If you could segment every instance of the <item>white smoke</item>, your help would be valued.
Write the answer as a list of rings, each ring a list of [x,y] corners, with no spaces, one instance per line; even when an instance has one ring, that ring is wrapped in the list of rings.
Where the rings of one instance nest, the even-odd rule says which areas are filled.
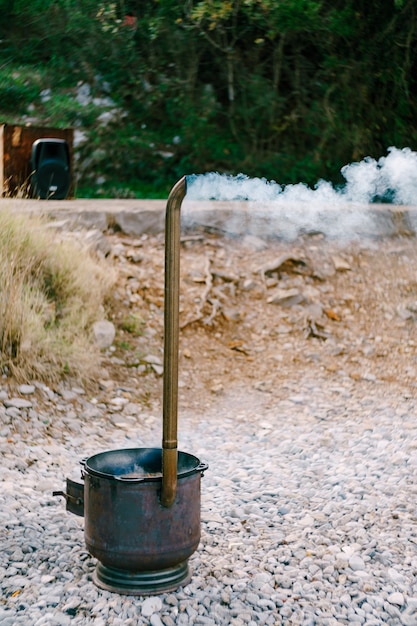
[[[251,178],[243,174],[233,176],[211,172],[203,175],[194,175],[187,177],[187,195],[192,200],[219,200],[226,201],[247,200],[258,202],[290,201],[300,203],[332,203],[349,202],[363,204],[368,204],[378,200],[388,200],[394,204],[417,204],[417,153],[408,148],[398,149],[390,146],[387,157],[381,157],[378,161],[368,156],[363,161],[343,166],[341,172],[346,181],[345,185],[336,189],[328,182],[321,180],[312,189],[303,183],[292,185],[282,186],[274,181],[269,181],[263,178]]]
[[[341,171],[347,182],[343,192],[348,201],[369,203],[381,199],[387,200],[394,204],[401,205],[407,204],[412,205],[417,203],[417,154],[408,148],[400,149],[392,147],[388,149],[388,156],[382,157],[377,161],[367,158],[363,161],[345,166]]]
[[[265,202],[275,201],[281,195],[283,190],[281,186],[274,181],[268,181],[263,178],[251,178],[243,174],[233,176],[212,172],[201,175],[195,175],[187,177],[187,198],[195,200],[217,200],[226,201],[247,200]]]
[[[376,213],[372,211],[372,203],[387,202],[398,205],[417,205],[417,153],[408,148],[398,149],[390,146],[386,155],[378,160],[368,157],[362,161],[344,166],[341,171],[346,183],[336,188],[331,183],[321,180],[312,188],[303,183],[283,186],[274,181],[269,181],[263,178],[251,178],[243,174],[233,176],[211,172],[206,174],[187,176],[187,221],[199,222],[198,215],[193,215],[196,201],[213,200],[227,202],[245,201],[240,209],[232,211],[224,205],[225,230],[238,233],[249,232],[262,235],[274,230],[276,234],[292,239],[302,232],[318,231],[330,236],[352,237],[365,234],[377,234]]]

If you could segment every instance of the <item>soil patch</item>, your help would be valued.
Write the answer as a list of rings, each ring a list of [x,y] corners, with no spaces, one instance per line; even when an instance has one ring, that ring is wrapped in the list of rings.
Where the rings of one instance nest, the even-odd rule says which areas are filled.
[[[286,384],[304,376],[331,377],[336,383],[345,376],[360,384],[400,385],[406,395],[415,393],[417,369],[417,249],[413,238],[342,242],[327,240],[319,235],[302,238],[290,243],[276,240],[266,241],[253,237],[234,239],[207,233],[184,236],[181,249],[180,346],[179,401],[183,407],[200,407],[210,397],[251,388],[276,399],[285,393]],[[111,257],[119,272],[112,318],[117,329],[115,345],[103,355],[103,376],[99,386],[104,393],[118,386],[144,402],[153,402],[162,396],[164,286],[164,241],[162,236],[135,238],[113,234],[105,237]]]

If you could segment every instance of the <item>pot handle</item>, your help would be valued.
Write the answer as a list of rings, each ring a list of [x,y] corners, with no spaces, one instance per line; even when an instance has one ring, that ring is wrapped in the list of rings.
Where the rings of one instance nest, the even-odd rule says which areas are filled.
[[[66,487],[67,491],[65,492],[61,490],[52,492],[52,496],[63,496],[66,501],[66,510],[78,516],[84,517],[84,483],[79,483],[67,477],[66,482]]]
[[[208,468],[209,467],[207,463],[201,462],[200,463],[195,469],[197,469],[195,470],[201,472],[201,473],[203,477],[204,473]]]

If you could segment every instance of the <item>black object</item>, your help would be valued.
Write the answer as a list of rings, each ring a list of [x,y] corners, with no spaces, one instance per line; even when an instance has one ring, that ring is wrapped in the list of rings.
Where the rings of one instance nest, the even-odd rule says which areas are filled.
[[[69,192],[71,181],[69,145],[65,140],[53,138],[43,138],[35,141],[32,146],[31,163],[31,184],[33,196],[43,199],[65,199]]]

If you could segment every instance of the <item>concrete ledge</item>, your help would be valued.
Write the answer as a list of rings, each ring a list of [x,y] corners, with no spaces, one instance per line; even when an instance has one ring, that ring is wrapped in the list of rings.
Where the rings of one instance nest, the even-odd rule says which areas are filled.
[[[266,238],[283,238],[292,240],[301,234],[321,233],[332,238],[370,237],[415,236],[417,232],[417,206],[406,206],[379,204],[365,205],[342,204],[337,206],[316,206],[236,201],[229,202],[213,201],[193,201],[185,197],[182,207],[182,224],[189,229],[200,227],[236,236],[253,235]],[[164,229],[166,200],[132,200],[102,199],[50,201],[2,198],[0,202],[0,207],[21,213],[38,214],[63,223],[69,229],[81,228],[105,230],[114,229],[132,236],[161,233]]]
[[[93,228],[105,231],[112,228],[130,235],[140,235],[146,233],[155,234],[164,230],[164,217],[166,202],[157,200],[118,200],[108,199],[98,200],[94,199],[70,200],[52,200],[48,201],[42,200],[16,199],[2,198],[0,202],[0,207],[7,207],[12,211],[37,215],[43,215],[49,218],[60,222],[65,221],[69,228]]]

